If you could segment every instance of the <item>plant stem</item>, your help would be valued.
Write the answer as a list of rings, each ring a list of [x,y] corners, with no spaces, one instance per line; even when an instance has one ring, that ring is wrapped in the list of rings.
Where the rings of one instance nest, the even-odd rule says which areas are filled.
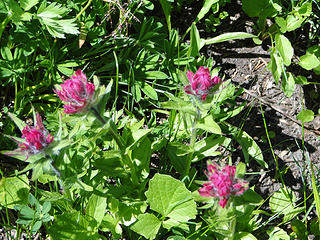
[[[197,129],[195,127],[196,123],[199,121],[200,117],[200,111],[198,107],[196,107],[197,109],[197,115],[196,115],[192,124],[192,130],[191,134],[190,145],[189,145],[191,150],[188,156],[188,158],[187,162],[184,177],[185,175],[185,177],[189,175],[190,167],[191,169],[191,164],[193,157],[195,145],[197,134]]]
[[[138,186],[139,184],[135,166],[132,160],[128,155],[129,154],[125,154],[126,148],[126,146],[123,140],[119,134],[117,132],[115,124],[110,119],[108,122],[104,119],[102,117],[99,113],[96,108],[92,107],[90,109],[92,112],[100,122],[104,125],[108,123],[109,123],[109,131],[112,136],[116,142],[120,150],[122,158],[126,164],[130,167],[132,180],[135,186]]]
[[[92,1],[93,0],[89,0],[85,6],[86,7],[82,8],[80,12],[76,15],[76,19],[78,19],[81,15],[90,5]]]
[[[109,121],[110,124],[109,131],[112,136],[116,142],[121,151],[123,151],[125,149],[125,145],[122,138],[121,137],[116,131],[114,128],[115,128],[115,124],[111,121]],[[107,124],[107,121],[103,118],[102,117],[99,113],[96,108],[92,107],[90,109],[95,116],[103,125]]]

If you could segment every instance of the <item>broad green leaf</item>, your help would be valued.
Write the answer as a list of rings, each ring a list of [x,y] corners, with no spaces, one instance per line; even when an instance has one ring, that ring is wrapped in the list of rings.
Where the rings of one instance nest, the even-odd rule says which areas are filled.
[[[156,90],[155,92],[154,88],[149,85],[150,84],[144,83],[141,89],[147,96],[154,100],[158,100],[158,96]]]
[[[122,229],[119,223],[119,219],[116,217],[112,216],[112,215],[107,213],[104,217],[99,227],[99,231],[100,230],[104,232],[111,232],[114,239],[120,239],[122,234]]]
[[[105,214],[106,210],[107,203],[106,202],[106,198],[101,196],[95,195],[97,194],[92,194],[90,198],[89,199],[88,204],[86,210],[86,215],[93,217],[99,225],[101,222]]]
[[[20,6],[26,11],[28,11],[29,10],[39,2],[39,0],[20,0]]]
[[[168,175],[156,174],[149,182],[149,189],[145,194],[151,209],[160,213],[163,217],[167,217],[171,218],[176,221],[181,222],[185,222],[196,217],[197,210],[196,209],[196,205],[193,199],[191,193],[185,186],[182,182]]]
[[[281,87],[284,92],[285,93],[287,97],[291,97],[293,95],[295,88],[295,81],[293,76],[292,73],[289,72],[285,74],[284,75],[282,78]]]
[[[320,64],[320,60],[313,54],[307,54],[302,56],[301,55],[299,65],[303,68],[307,70],[310,70],[319,66]]]
[[[133,224],[130,228],[132,230],[143,236],[148,239],[152,239],[156,238],[158,232],[161,226],[161,222],[157,217],[152,214],[148,213],[144,214],[142,214],[138,216],[138,221]]]
[[[251,38],[257,38],[257,36],[255,35],[243,32],[232,32],[230,33],[225,33],[218,36],[210,39],[206,39],[204,43],[205,43],[205,45],[218,43],[227,41],[232,40],[240,39]]]
[[[221,130],[219,126],[213,119],[212,115],[209,115],[197,123],[195,127],[206,131],[212,133],[217,134],[221,134]]]
[[[293,56],[294,51],[290,42],[285,36],[279,33],[277,33],[275,37],[276,48],[279,52],[283,59],[283,62],[285,66],[289,66],[291,64],[291,60]]]
[[[300,27],[302,23],[304,20],[305,19],[297,16],[292,15],[288,15],[286,19],[287,25],[287,31],[293,31]]]
[[[257,144],[252,138],[252,137],[247,134],[246,132],[242,131],[236,136],[236,139],[240,144],[241,145],[243,154],[244,154],[245,162],[248,164],[250,160],[249,157],[250,156],[255,160],[262,166],[265,168],[268,168],[268,164],[264,161],[262,152],[258,145]]]
[[[196,23],[204,17],[210,10],[212,5],[218,2],[220,0],[205,0],[204,4],[203,5],[194,22],[195,23]]]
[[[18,177],[3,177],[0,181],[0,205],[13,209],[14,205],[23,204],[27,204],[28,202],[28,194],[30,189],[29,182],[29,181],[26,175],[22,175]]]
[[[280,30],[283,34],[284,33],[287,31],[287,24],[286,20],[282,17],[275,17],[275,21],[280,28]]]
[[[40,228],[42,224],[42,221],[40,220],[38,221],[36,221],[32,227],[31,231],[33,232],[31,233],[36,233]]]
[[[269,201],[269,205],[272,212],[276,214],[278,213],[284,215],[283,222],[285,222],[289,221],[304,210],[304,207],[296,207],[295,204],[296,199],[295,195],[292,190],[288,189],[287,190],[282,188],[283,189],[277,190],[279,191],[274,192]]]
[[[217,150],[219,146],[223,145],[227,145],[228,139],[229,141],[231,140],[226,138],[226,137],[219,135],[211,135],[211,136],[204,138],[199,141],[195,143],[195,146],[194,159],[191,161],[194,162],[198,161],[206,157],[212,157],[220,154],[220,152],[219,151],[215,151]]]
[[[269,2],[268,0],[242,0],[242,8],[246,14],[248,14],[249,17],[258,17],[263,10],[268,6]]]
[[[184,144],[177,142],[169,142],[167,148],[167,154],[171,163],[175,170],[182,174],[183,173],[185,172],[186,164],[186,159],[187,159],[190,152],[190,147],[185,144]]]
[[[53,224],[49,227],[48,232],[49,236],[53,239],[66,240],[98,240],[100,239],[99,235],[95,229],[97,225],[93,218],[81,215],[80,212],[67,212],[60,215],[55,215],[55,220]]]
[[[290,236],[282,229],[278,227],[276,227],[271,231],[272,230],[267,230],[267,232],[269,236],[269,240],[290,240]]]
[[[309,83],[306,77],[304,76],[297,76],[293,78],[295,79],[295,84],[306,85],[310,84]]]
[[[296,117],[297,119],[302,121],[303,122],[308,122],[313,121],[314,117],[314,112],[312,110],[308,110],[309,109],[305,110],[302,110]]]

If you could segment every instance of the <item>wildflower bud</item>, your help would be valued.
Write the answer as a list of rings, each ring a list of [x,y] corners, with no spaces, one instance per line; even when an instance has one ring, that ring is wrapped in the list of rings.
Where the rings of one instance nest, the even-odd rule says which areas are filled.
[[[94,84],[87,82],[87,77],[80,69],[75,72],[75,75],[72,75],[71,79],[67,79],[64,83],[59,86],[61,86],[61,90],[56,89],[55,92],[63,102],[69,103],[64,105],[64,113],[74,114],[75,113],[81,113],[86,111],[93,101],[93,97],[95,92],[95,88]]]
[[[240,179],[235,178],[236,167],[227,165],[221,170],[216,166],[210,164],[208,167],[208,172],[205,172],[208,178],[209,178],[209,182],[203,184],[202,188],[198,190],[199,194],[204,197],[216,197],[220,198],[219,205],[223,208],[226,206],[228,201],[232,195],[241,195],[247,188],[247,182]]]
[[[217,76],[211,78],[211,76],[208,68],[200,67],[195,74],[193,72],[189,71],[187,73],[187,77],[190,83],[190,84],[185,87],[184,89],[187,94],[193,95],[201,97],[202,101],[205,101],[208,93],[214,86],[220,83],[221,79]]]

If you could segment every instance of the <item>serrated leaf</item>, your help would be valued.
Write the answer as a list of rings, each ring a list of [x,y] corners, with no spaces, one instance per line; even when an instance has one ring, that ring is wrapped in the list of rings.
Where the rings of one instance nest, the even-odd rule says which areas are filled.
[[[158,212],[162,214],[163,217],[168,217],[179,222],[185,222],[196,217],[197,210],[196,209],[196,205],[193,199],[191,193],[185,186],[182,182],[168,175],[157,174],[149,181],[149,189],[145,194],[151,209]]]
[[[288,66],[291,64],[291,60],[293,56],[294,51],[290,42],[284,35],[277,33],[275,37],[276,47],[282,57],[284,65],[287,66]]]
[[[161,226],[161,222],[157,217],[152,214],[146,213],[148,214],[142,214],[138,216],[138,221],[133,224],[130,228],[132,230],[143,236],[148,239],[152,239],[156,238],[158,232]]]
[[[26,11],[28,11],[29,10],[39,2],[39,0],[20,0],[20,6]]]

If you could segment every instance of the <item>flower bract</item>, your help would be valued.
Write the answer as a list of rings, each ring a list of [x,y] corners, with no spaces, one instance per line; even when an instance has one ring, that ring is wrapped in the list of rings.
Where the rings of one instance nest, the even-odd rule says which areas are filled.
[[[64,112],[69,114],[80,113],[85,112],[91,104],[93,100],[93,98],[95,91],[95,87],[93,83],[88,83],[86,75],[80,69],[75,72],[75,75],[72,75],[71,79],[67,79],[64,83],[60,85],[62,90],[55,90],[60,99],[66,103],[68,103],[64,105]]]
[[[190,84],[187,85],[184,89],[187,94],[189,94],[197,96],[201,98],[201,100],[205,101],[210,91],[213,87],[221,82],[221,79],[217,76],[211,77],[211,75],[209,69],[204,67],[200,67],[195,74],[193,72],[189,71],[187,73],[187,77],[188,79]]]
[[[236,168],[235,166],[231,166],[227,165],[220,170],[217,165],[208,164],[208,172],[205,172],[209,180],[209,182],[203,184],[202,188],[198,190],[200,195],[204,197],[216,197],[220,198],[219,205],[224,208],[227,205],[228,201],[232,195],[239,195],[243,193],[247,188],[247,182],[240,179],[235,178]]]

